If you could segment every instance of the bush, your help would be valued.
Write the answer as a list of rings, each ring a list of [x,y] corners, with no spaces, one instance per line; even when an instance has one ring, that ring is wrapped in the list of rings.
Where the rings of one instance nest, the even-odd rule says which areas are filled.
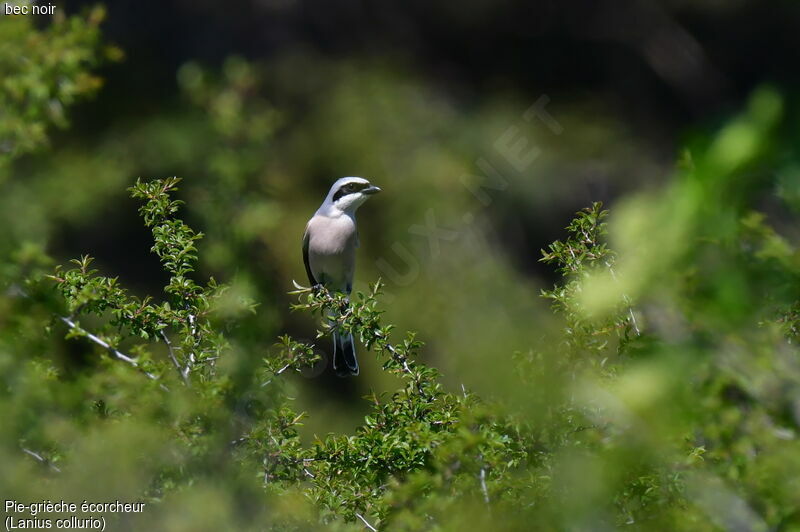
[[[177,199],[178,178],[137,181],[128,192],[136,200],[163,278],[163,292],[143,297],[113,274],[103,274],[88,255],[56,268],[44,248],[57,223],[20,200],[33,197],[40,212],[62,195],[87,182],[68,182],[54,192],[45,179],[33,193],[11,180],[9,170],[25,153],[45,149],[47,127],[64,124],[59,106],[94,92],[100,81],[88,70],[103,59],[95,15],[61,20],[39,33],[21,19],[2,20],[0,32],[25,31],[39,56],[59,45],[68,58],[30,71],[0,47],[0,64],[9,70],[0,95],[6,206],[0,270],[0,412],[0,484],[10,500],[145,501],[143,513],[75,512],[82,517],[103,515],[113,528],[148,529],[381,529],[404,530],[493,529],[790,530],[800,527],[797,340],[800,327],[800,256],[785,225],[754,209],[765,196],[788,210],[800,208],[793,179],[797,155],[786,129],[787,101],[772,88],[756,90],[747,108],[715,134],[690,144],[673,178],[665,187],[625,197],[610,212],[597,202],[576,214],[562,238],[543,251],[541,260],[555,268],[560,281],[540,294],[551,304],[552,317],[509,313],[510,327],[532,330],[537,340],[513,355],[491,346],[499,328],[492,313],[447,302],[452,319],[481,324],[470,335],[477,345],[445,355],[467,361],[474,371],[443,375],[420,357],[422,342],[412,333],[401,334],[385,314],[379,280],[348,301],[342,294],[295,286],[294,314],[314,317],[320,329],[317,341],[301,341],[286,333],[267,349],[273,330],[287,330],[274,301],[243,287],[261,270],[249,254],[254,235],[272,223],[280,205],[248,203],[235,230],[225,226],[260,162],[262,145],[275,127],[273,109],[253,95],[254,71],[241,59],[226,62],[224,85],[216,88],[194,64],[183,67],[178,78],[191,99],[213,116],[202,165],[224,177],[210,193],[197,186],[184,203]],[[316,343],[326,342],[332,326],[322,316],[330,315],[376,356],[392,388],[367,394],[364,420],[357,428],[310,439],[302,424],[310,418],[297,404],[313,390],[298,376],[316,376],[325,367]],[[183,219],[185,206],[216,234],[208,240]],[[198,267],[211,248],[226,250],[207,262],[227,283],[216,282]],[[75,213],[100,197],[87,193],[70,204]],[[502,298],[527,299],[523,286],[516,293]],[[267,273],[260,283],[281,284]],[[126,165],[113,167],[119,181]]]
[[[131,194],[144,202],[140,212],[154,239],[153,249],[169,277],[164,302],[130,296],[117,280],[92,271],[90,257],[75,260],[73,269],[57,268],[52,277],[66,306],[55,319],[68,327],[68,337],[92,342],[108,355],[108,367],[96,366],[84,381],[70,383],[77,393],[97,396],[89,410],[76,398],[67,417],[127,441],[134,430],[151,447],[137,483],[121,487],[122,492],[159,505],[160,519],[170,519],[175,498],[197,502],[209,483],[224,480],[225,491],[245,491],[252,500],[231,502],[230,518],[252,527],[265,516],[250,507],[294,500],[293,510],[269,512],[273,525],[310,527],[342,521],[396,529],[459,527],[463,516],[517,529],[532,521],[546,528],[559,523],[692,529],[743,521],[750,525],[791,520],[791,479],[765,459],[742,462],[742,451],[759,454],[762,446],[782,455],[791,452],[790,428],[777,425],[784,418],[781,396],[769,395],[770,388],[794,378],[792,372],[774,376],[770,386],[753,382],[737,366],[757,363],[740,351],[751,345],[767,365],[783,364],[795,331],[795,307],[784,308],[740,338],[726,334],[723,343],[739,347],[715,356],[702,343],[713,342],[714,328],[700,328],[679,339],[659,334],[656,323],[643,331],[638,321],[655,322],[658,312],[637,310],[624,292],[597,312],[586,299],[587,286],[610,273],[614,290],[623,283],[616,278],[617,259],[605,242],[608,212],[598,203],[579,213],[568,227],[568,237],[544,251],[542,260],[556,265],[566,280],[543,294],[563,320],[563,329],[537,349],[515,356],[519,377],[515,384],[539,412],[530,417],[503,404],[484,401],[466,389],[447,391],[436,370],[417,361],[419,342],[412,333],[399,342],[391,342],[393,325],[384,324],[376,300],[381,284],[349,301],[341,294],[298,286],[296,311],[335,316],[335,326],[352,331],[404,385],[393,393],[368,396],[372,411],[352,436],[332,434],[309,445],[302,443],[297,430],[305,416],[292,408],[293,387],[286,377],[320,361],[313,344],[282,337],[253,380],[238,380],[227,361],[232,348],[215,317],[227,288],[211,279],[202,285],[191,279],[201,236],[177,218],[180,202],[171,198],[179,179],[136,182]],[[744,248],[730,250],[762,279],[758,256],[775,266],[774,260],[788,260],[795,253],[755,214],[740,220]],[[42,427],[42,435],[28,425],[25,450],[52,469],[70,468],[70,455],[80,453]],[[23,377],[59,383],[58,371],[44,359],[31,364]],[[709,303],[681,297],[685,314],[698,313]],[[119,459],[129,460],[127,467],[138,469],[143,457],[134,453],[110,461],[116,471]],[[726,478],[737,480],[741,494],[719,488]],[[720,505],[738,504],[743,515],[726,516]],[[760,519],[741,496],[762,505],[766,515]],[[320,337],[328,335],[334,324],[321,319]],[[121,366],[128,366],[143,378],[123,377]],[[243,311],[254,311],[252,302],[237,301]],[[82,323],[96,315],[93,333]],[[237,514],[240,503],[249,508],[247,517]],[[703,276],[696,272],[692,292]],[[259,483],[268,497],[256,495]]]

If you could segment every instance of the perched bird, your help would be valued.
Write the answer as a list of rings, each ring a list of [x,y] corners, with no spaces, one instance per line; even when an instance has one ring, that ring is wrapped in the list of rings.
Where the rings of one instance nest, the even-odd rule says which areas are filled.
[[[367,180],[359,177],[343,177],[334,183],[323,203],[307,224],[303,240],[303,256],[308,279],[312,286],[322,285],[330,290],[342,292],[349,295],[351,293],[355,266],[355,251],[359,244],[355,213],[359,206],[363,204],[369,196],[381,191]],[[358,375],[359,370],[352,333],[334,330],[333,335],[334,346],[333,361],[333,369],[339,376]]]

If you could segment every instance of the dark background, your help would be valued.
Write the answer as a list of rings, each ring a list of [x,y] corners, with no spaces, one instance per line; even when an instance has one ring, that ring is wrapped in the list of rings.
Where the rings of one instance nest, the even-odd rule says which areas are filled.
[[[800,7],[791,1],[763,3],[743,0],[686,2],[606,1],[556,1],[380,2],[341,1],[326,3],[287,0],[242,2],[167,1],[149,6],[132,0],[108,2],[110,17],[104,29],[108,38],[126,50],[125,66],[108,69],[104,99],[129,101],[122,111],[137,112],[158,107],[175,92],[174,73],[186,60],[198,60],[216,66],[232,53],[256,60],[266,60],[301,49],[334,59],[368,58],[409,69],[446,88],[467,105],[481,99],[484,94],[501,88],[523,92],[590,93],[654,141],[673,141],[686,126],[737,106],[756,85],[769,81],[785,87],[797,84]],[[93,2],[65,2],[58,7],[71,12]]]

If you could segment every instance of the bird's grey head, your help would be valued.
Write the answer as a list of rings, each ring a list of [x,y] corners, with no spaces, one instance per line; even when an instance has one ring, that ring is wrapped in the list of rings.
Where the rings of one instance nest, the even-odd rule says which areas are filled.
[[[332,208],[343,212],[352,213],[370,196],[382,190],[372,184],[366,179],[359,177],[345,177],[337,180],[331,188],[322,207],[328,209]]]

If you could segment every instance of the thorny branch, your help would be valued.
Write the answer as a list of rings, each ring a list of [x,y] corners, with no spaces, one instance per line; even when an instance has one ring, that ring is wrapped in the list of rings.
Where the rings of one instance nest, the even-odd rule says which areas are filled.
[[[415,372],[409,364],[409,358],[407,354],[399,352],[395,346],[387,340],[385,336],[379,330],[374,332],[373,340],[381,340],[376,343],[378,348],[382,351],[388,352],[392,359],[400,365],[402,371],[408,375],[412,380],[420,396],[427,400],[431,399],[423,388],[419,374]],[[320,309],[335,307],[340,303],[327,289],[321,286],[309,287],[305,287],[293,280],[296,290],[289,293],[295,295],[305,293],[312,293],[322,297],[323,299],[317,303]],[[350,305],[347,309],[342,308],[337,316],[334,318],[336,322],[341,323],[348,318],[352,319],[356,325],[366,325],[358,315],[354,315],[354,308]]]

